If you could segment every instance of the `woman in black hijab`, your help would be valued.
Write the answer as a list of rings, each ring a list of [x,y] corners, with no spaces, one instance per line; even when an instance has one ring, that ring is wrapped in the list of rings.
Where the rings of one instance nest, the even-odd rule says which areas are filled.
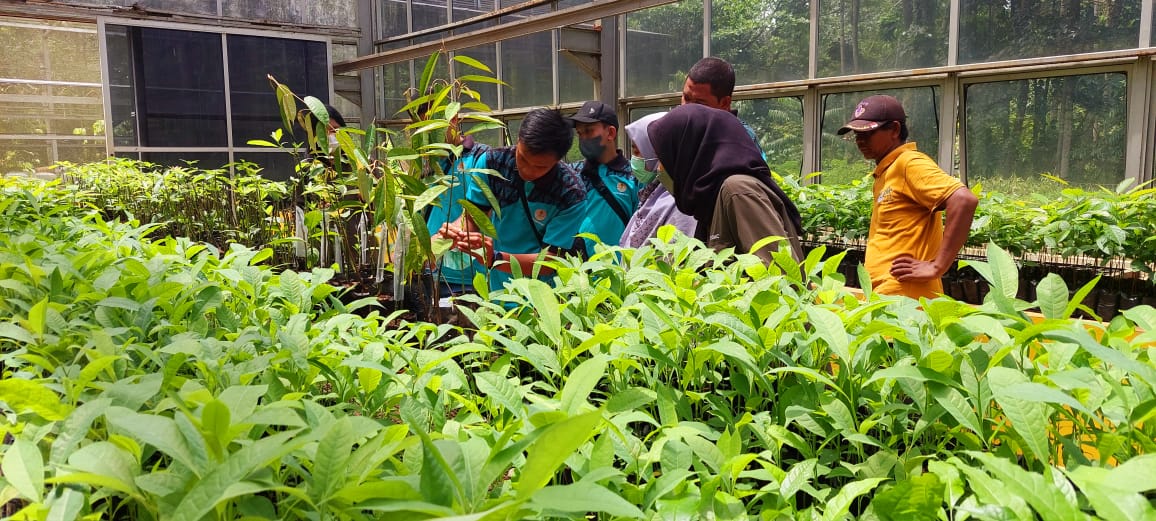
[[[717,250],[734,247],[738,253],[754,253],[768,263],[781,242],[751,252],[750,247],[767,236],[787,237],[791,254],[797,262],[804,259],[800,242],[801,220],[798,210],[772,178],[759,150],[741,122],[729,112],[694,104],[676,107],[665,116],[650,124],[647,130],[658,159],[664,171],[669,192],[674,195],[678,210],[698,219],[695,237]]]

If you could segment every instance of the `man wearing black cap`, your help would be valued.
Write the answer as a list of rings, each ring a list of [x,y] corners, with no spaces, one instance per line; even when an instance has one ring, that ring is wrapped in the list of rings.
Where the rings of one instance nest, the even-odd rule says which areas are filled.
[[[587,102],[570,118],[573,122],[579,139],[579,148],[585,160],[570,165],[580,173],[586,188],[585,214],[579,231],[597,236],[604,243],[613,245],[619,242],[626,226],[639,204],[638,192],[640,187],[632,172],[629,161],[616,146],[619,123],[614,108],[597,100]],[[595,241],[584,239],[586,256],[593,255]]]
[[[875,161],[873,194],[874,198],[865,262],[874,290],[879,293],[933,298],[943,293],[941,278],[949,269],[967,239],[978,200],[974,194],[956,178],[946,173],[927,155],[917,151],[915,142],[907,143],[908,131],[905,112],[900,102],[891,96],[875,95],[864,99],[855,107],[850,121],[837,131],[840,136],[854,131],[853,138],[864,158]],[[942,219],[946,210],[946,226]]]

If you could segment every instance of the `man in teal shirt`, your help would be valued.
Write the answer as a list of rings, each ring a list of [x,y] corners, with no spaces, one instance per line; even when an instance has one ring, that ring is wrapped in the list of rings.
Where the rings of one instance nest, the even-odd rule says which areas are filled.
[[[476,225],[466,213],[456,222],[446,224],[441,230],[441,235],[454,241],[453,249],[470,254],[490,270],[490,289],[502,288],[512,272],[512,264],[517,263],[521,273],[528,275],[534,271],[534,263],[542,253],[557,255],[573,251],[584,212],[585,189],[577,173],[560,161],[568,151],[573,139],[572,125],[558,110],[539,108],[527,113],[520,126],[515,147],[492,148],[477,157],[475,168],[493,170],[497,175],[471,173],[467,184],[466,199],[488,213],[496,229],[496,238],[492,239],[479,233]],[[485,192],[487,188],[494,195],[500,211],[495,212]],[[553,275],[548,268],[540,267],[540,276]]]
[[[578,232],[597,236],[604,244],[617,245],[627,224],[639,205],[639,184],[632,172],[629,161],[616,146],[619,124],[615,110],[611,106],[599,101],[588,101],[571,117],[579,138],[579,149],[585,159],[570,166],[581,174],[586,191],[585,214]],[[587,257],[594,254],[595,241],[587,238],[584,245]]]

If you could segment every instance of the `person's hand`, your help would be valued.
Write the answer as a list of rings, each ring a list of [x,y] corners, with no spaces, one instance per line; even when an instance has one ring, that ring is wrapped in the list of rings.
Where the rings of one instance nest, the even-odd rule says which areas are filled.
[[[476,232],[464,233],[460,240],[456,240],[453,247],[458,250],[466,253],[478,261],[484,266],[490,266],[493,253],[493,240],[481,233]]]
[[[934,265],[932,261],[924,261],[918,260],[908,255],[904,255],[895,259],[892,263],[890,274],[897,280],[901,282],[920,282],[934,280],[939,278],[943,275]]]

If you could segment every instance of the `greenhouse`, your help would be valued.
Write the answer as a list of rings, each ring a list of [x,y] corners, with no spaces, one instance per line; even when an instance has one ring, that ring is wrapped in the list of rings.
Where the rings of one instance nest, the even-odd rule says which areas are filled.
[[[979,520],[1156,519],[1156,118],[1155,0],[0,0],[0,370],[0,519],[367,520],[666,519]],[[905,196],[924,209],[918,220],[887,210]]]

